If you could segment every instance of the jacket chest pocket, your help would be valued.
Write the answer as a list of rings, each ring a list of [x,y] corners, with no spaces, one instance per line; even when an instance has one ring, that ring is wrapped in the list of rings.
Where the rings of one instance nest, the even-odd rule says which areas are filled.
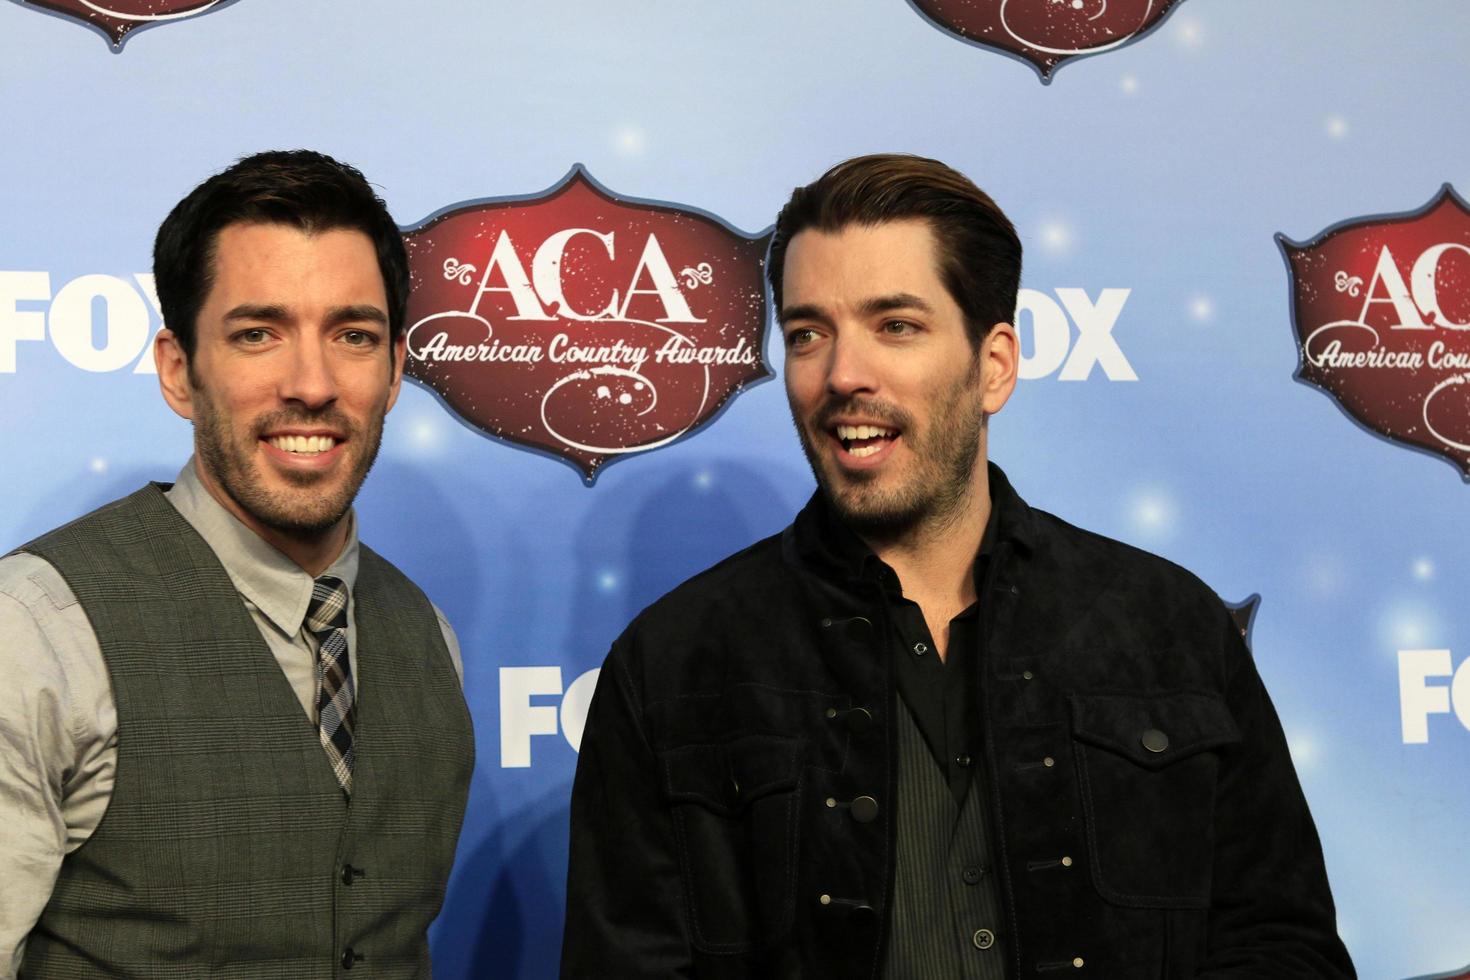
[[[800,738],[770,735],[748,735],[724,741],[671,748],[659,752],[665,796],[671,807],[693,938],[696,947],[709,952],[742,952],[779,940],[790,928],[794,909],[797,838],[797,798],[802,759]]]
[[[1225,702],[1212,695],[1178,692],[1145,695],[1072,695],[1074,749],[1084,802],[1093,882],[1104,899],[1125,906],[1159,908],[1206,908],[1210,902],[1214,839],[1214,803],[1219,759],[1216,751],[1241,739]]]

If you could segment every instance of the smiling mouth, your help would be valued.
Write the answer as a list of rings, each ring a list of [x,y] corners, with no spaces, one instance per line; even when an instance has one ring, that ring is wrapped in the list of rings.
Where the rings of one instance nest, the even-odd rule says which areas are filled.
[[[278,450],[296,455],[309,456],[319,455],[328,452],[340,444],[340,440],[332,436],[312,435],[314,436],[283,435],[267,438],[267,443]]]
[[[863,458],[879,452],[892,440],[898,436],[898,430],[870,425],[836,425],[831,431],[840,442],[847,453],[855,458]]]

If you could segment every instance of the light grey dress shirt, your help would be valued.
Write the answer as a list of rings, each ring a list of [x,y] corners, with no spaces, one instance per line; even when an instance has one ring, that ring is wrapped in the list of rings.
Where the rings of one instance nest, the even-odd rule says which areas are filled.
[[[0,559],[0,972],[14,979],[21,963],[25,940],[49,900],[63,857],[85,842],[100,823],[111,797],[117,753],[117,715],[106,664],[85,612],[56,568],[34,555],[20,554]],[[310,719],[316,720],[316,638],[303,626],[314,578],[238,521],[200,484],[191,458],[166,497],[217,555]],[[360,558],[354,514],[349,516],[349,534],[342,553],[325,572],[354,587]],[[457,639],[438,607],[434,609],[457,674],[464,674]],[[358,683],[354,608],[349,602],[347,628],[352,672]]]

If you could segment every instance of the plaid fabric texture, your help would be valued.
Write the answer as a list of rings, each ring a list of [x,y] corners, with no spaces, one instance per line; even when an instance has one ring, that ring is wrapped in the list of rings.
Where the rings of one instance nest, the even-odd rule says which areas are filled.
[[[306,628],[318,639],[317,691],[318,726],[320,739],[331,763],[335,777],[345,793],[351,793],[353,762],[353,730],[355,722],[355,687],[351,671],[346,634],[349,593],[345,583],[331,575],[316,578],[305,622]]]

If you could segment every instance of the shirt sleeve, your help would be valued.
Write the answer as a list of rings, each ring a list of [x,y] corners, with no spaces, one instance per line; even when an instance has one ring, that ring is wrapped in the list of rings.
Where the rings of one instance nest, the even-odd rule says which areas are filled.
[[[455,632],[442,611],[437,606],[432,604],[443,639],[450,655],[452,663],[461,685],[463,686],[464,674],[461,651]]]
[[[19,970],[25,940],[48,901],[67,847],[68,833],[62,810],[64,786],[71,774],[75,754],[69,726],[70,705],[65,680],[42,627],[23,602],[12,594],[0,591],[0,675],[8,679],[0,688],[0,879],[6,883],[0,890],[0,968],[13,978]]]

